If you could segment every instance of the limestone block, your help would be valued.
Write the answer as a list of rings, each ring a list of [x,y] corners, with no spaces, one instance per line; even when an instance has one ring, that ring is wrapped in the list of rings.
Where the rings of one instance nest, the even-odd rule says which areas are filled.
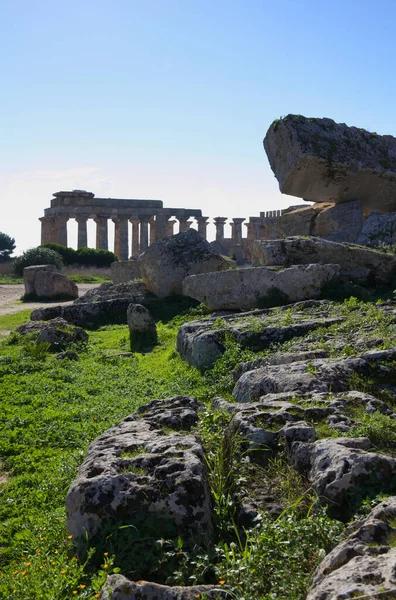
[[[277,240],[256,240],[253,246],[254,264],[270,266],[275,265],[289,266],[299,264],[325,263],[334,262],[340,266],[340,276],[345,279],[350,280],[358,284],[365,285],[387,284],[392,282],[396,271],[396,256],[363,247],[334,242],[314,237],[308,238],[294,237]]]
[[[346,203],[324,206],[317,214],[313,224],[312,235],[337,242],[345,242],[356,243],[363,227],[364,223],[364,218],[361,203],[360,201],[352,201]],[[300,235],[297,231],[295,235]]]
[[[338,124],[327,118],[307,118],[300,115],[290,115],[271,124],[264,139],[264,145],[272,170],[279,181],[280,192],[315,202],[331,202],[339,203],[360,200],[363,208],[391,212],[396,210],[396,138],[389,135],[383,136],[343,124]]]
[[[132,351],[139,352],[152,348],[157,342],[157,330],[155,322],[151,314],[145,307],[140,304],[129,304],[127,311],[127,319],[130,335],[130,346]]]
[[[182,281],[189,275],[197,273],[206,273],[229,269],[228,261],[212,250],[209,243],[194,229],[189,229],[188,231],[177,234],[169,238],[155,242],[144,253],[139,256],[140,269],[142,278],[148,289],[158,296],[163,297],[182,294]]]
[[[34,282],[36,296],[44,298],[55,298],[59,297],[71,299],[76,299],[78,296],[78,288],[76,284],[64,275],[53,271],[41,271],[36,274]]]
[[[360,244],[375,247],[381,243],[389,245],[396,244],[396,213],[382,214],[377,212],[373,212],[368,215],[365,221],[357,241]]]
[[[47,265],[37,265],[25,267],[23,271],[25,290],[25,294],[36,294],[35,280],[38,273],[43,272],[56,272],[56,266],[52,264]]]
[[[101,600],[196,600],[196,598],[204,598],[208,600],[232,600],[235,594],[231,594],[221,586],[217,585],[200,585],[181,587],[178,586],[172,587],[146,581],[134,582],[129,580],[121,575],[113,575],[109,577],[100,597]]]
[[[113,283],[118,284],[131,281],[132,280],[140,278],[140,268],[137,259],[130,259],[132,260],[125,261],[113,262],[111,265],[111,276]]]
[[[123,524],[136,526],[143,538],[147,527],[155,527],[157,537],[168,539],[171,526],[175,537],[180,536],[184,539],[193,538],[197,544],[210,541],[213,529],[210,496],[202,444],[194,434],[188,432],[198,421],[198,404],[194,398],[180,396],[160,401],[155,401],[143,407],[100,436],[92,443],[76,478],[69,489],[66,500],[67,524],[68,533],[77,541],[91,540],[106,527],[108,532],[110,526],[118,527]]]
[[[223,309],[247,309],[256,307],[273,293],[288,299],[283,304],[319,296],[322,286],[327,282],[339,276],[340,269],[338,265],[332,264],[311,264],[309,265],[299,265],[278,271],[271,270],[264,267],[250,268],[226,271],[217,273],[209,273],[189,276],[183,282],[183,295],[192,297],[205,304],[208,308],[216,310]]]

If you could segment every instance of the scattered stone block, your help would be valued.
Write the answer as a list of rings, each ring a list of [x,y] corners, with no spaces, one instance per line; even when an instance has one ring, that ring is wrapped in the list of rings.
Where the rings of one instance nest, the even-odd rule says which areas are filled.
[[[298,264],[328,263],[333,262],[340,266],[340,278],[362,285],[389,284],[396,277],[396,257],[373,249],[341,243],[334,242],[319,238],[312,237],[308,238],[295,236],[279,240],[256,240],[253,245],[253,264],[269,266],[273,265],[289,267]]]
[[[111,277],[114,284],[118,284],[128,282],[135,279],[139,279],[141,277],[139,263],[137,259],[131,259],[127,261],[120,261],[111,263]]]
[[[316,202],[333,202],[337,204],[351,201],[360,200],[364,209],[392,212],[396,210],[396,138],[388,135],[383,136],[343,124],[338,124],[327,118],[309,118],[299,115],[289,115],[272,123],[268,130],[264,140],[264,147],[282,193]]]
[[[238,309],[244,310],[262,306],[268,300],[274,300],[273,304],[286,304],[318,296],[324,284],[339,276],[340,266],[333,264],[311,264],[309,265],[297,265],[290,268],[276,271],[264,267],[248,268],[189,276],[183,282],[183,295],[191,297],[205,304],[209,309],[218,310],[225,309],[229,310]],[[280,301],[276,302],[277,297]]]
[[[141,352],[152,348],[157,342],[157,330],[155,322],[151,314],[145,307],[140,304],[129,304],[127,311],[127,319],[130,335],[130,346],[132,351]]]
[[[37,297],[37,298],[54,299],[60,298],[72,300],[78,298],[78,289],[77,285],[65,276],[57,272],[55,265],[41,265],[39,266],[31,266],[24,269],[25,294]]]
[[[168,538],[170,525],[174,530],[174,535],[184,539],[192,537],[198,544],[210,540],[212,532],[212,517],[209,488],[202,446],[196,435],[187,432],[198,420],[198,404],[194,398],[180,396],[166,400],[153,402],[122,421],[99,437],[91,444],[77,477],[70,487],[66,500],[67,522],[68,533],[78,542],[87,538],[91,541],[106,526],[126,524],[136,526],[144,537],[145,526],[155,526],[158,537]],[[183,432],[169,432],[169,428]]]
[[[189,229],[188,231],[180,233],[168,238],[153,243],[144,253],[139,256],[139,263],[142,278],[147,288],[160,298],[175,295],[182,295],[182,282],[188,275],[220,271],[229,269],[229,262],[217,253],[213,251],[209,243],[194,229]]]
[[[35,280],[38,273],[43,272],[56,272],[56,266],[52,264],[48,265],[37,265],[26,267],[24,268],[23,272],[25,291],[25,295],[35,295],[36,291]]]
[[[50,343],[49,351],[54,352],[58,352],[66,348],[70,345],[75,343],[86,342],[88,339],[88,335],[82,328],[73,326],[63,319],[58,317],[48,321],[32,321],[19,327],[16,331],[22,335],[37,332],[36,343],[45,342]]]

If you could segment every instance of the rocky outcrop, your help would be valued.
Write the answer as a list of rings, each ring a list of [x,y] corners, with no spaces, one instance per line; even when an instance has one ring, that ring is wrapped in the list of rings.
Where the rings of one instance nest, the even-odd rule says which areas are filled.
[[[252,261],[254,266],[263,265],[268,266],[275,265],[288,267],[292,265],[301,264],[324,263],[334,262],[340,265],[340,277],[348,281],[363,285],[374,285],[382,283],[387,284],[391,282],[396,275],[396,257],[392,255],[367,248],[329,241],[319,238],[292,237],[284,239],[267,241],[257,239],[253,245]]]
[[[87,291],[87,292],[76,300],[73,304],[81,304],[102,302],[111,300],[122,299],[129,299],[130,303],[144,302],[148,296],[146,286],[141,282],[128,281],[130,282],[117,283],[105,282],[97,287]],[[111,263],[115,265],[119,263]]]
[[[129,304],[127,311],[127,319],[130,335],[130,346],[132,351],[139,352],[152,348],[157,342],[157,331],[155,322],[149,311],[143,306],[139,304]]]
[[[223,309],[247,309],[264,306],[270,301],[273,305],[294,302],[318,296],[324,284],[339,276],[339,265],[328,264],[295,265],[290,268],[277,271],[271,270],[264,267],[250,268],[190,276],[183,281],[183,295],[191,297],[205,304],[208,308],[216,310]]]
[[[193,274],[215,272],[229,269],[229,262],[211,249],[210,245],[194,228],[151,244],[145,252],[139,256],[139,263],[142,278],[147,288],[159,297],[182,295],[182,282],[185,277]]]
[[[338,600],[342,598],[352,598],[363,597],[368,599],[391,598],[385,593],[396,588],[396,575],[395,571],[396,557],[396,549],[393,544],[396,533],[396,497],[389,497],[374,508],[368,516],[357,521],[347,529],[346,538],[331,551],[320,564],[314,576],[313,583],[308,593],[307,600]]]
[[[113,283],[118,284],[131,281],[132,280],[140,278],[140,269],[138,260],[136,258],[125,261],[120,261],[111,263],[111,276]]]
[[[383,360],[392,360],[396,353],[395,349],[387,351],[376,351],[368,352],[360,357],[330,360],[320,359],[309,361],[301,361],[283,365],[261,367],[257,369],[243,373],[234,387],[233,394],[238,402],[250,402],[267,394],[289,392],[304,394],[314,392],[318,393],[339,392],[349,389],[349,381],[354,372],[363,375],[368,375]]]
[[[32,321],[19,327],[16,331],[21,334],[37,333],[36,343],[45,342],[49,343],[49,351],[56,352],[63,350],[72,344],[88,341],[88,334],[82,328],[71,325],[62,318],[56,318],[45,322],[37,321]]]
[[[308,118],[298,115],[289,115],[272,123],[264,140],[264,146],[272,169],[278,181],[281,192],[315,202],[329,202],[342,203],[359,199],[364,209],[392,212],[396,210],[396,138],[389,136],[382,136],[358,128],[336,123],[332,119]]]
[[[372,212],[366,219],[357,240],[358,244],[375,247],[381,244],[391,245],[396,244],[396,213],[382,214],[378,212]]]
[[[158,537],[168,537],[170,527],[174,536],[192,537],[199,543],[209,540],[212,532],[212,519],[209,489],[201,443],[194,434],[186,433],[198,420],[198,405],[194,398],[187,397],[178,397],[160,401],[155,401],[145,406],[96,439],[90,446],[86,457],[75,480],[72,484],[66,497],[67,527],[70,536],[77,540],[87,537],[90,541],[105,526],[126,524],[136,526],[143,537],[147,523],[154,527]]]
[[[66,299],[74,299],[78,298],[78,289],[77,285],[65,276],[57,272],[54,265],[45,265],[41,266],[25,267],[24,273],[25,290],[26,294],[32,295],[39,299],[41,298],[48,299],[55,299],[59,298]]]
[[[100,600],[195,600],[199,598],[210,600],[231,600],[234,596],[228,593],[226,589],[222,589],[222,585],[200,585],[185,587],[173,587],[161,585],[155,583],[144,581],[136,583],[127,579],[121,575],[113,575],[108,578],[106,585],[102,591],[100,596]]]
[[[305,317],[300,313],[296,313],[288,324],[281,324],[275,325],[271,323],[271,317],[274,313],[270,310],[262,310],[230,315],[219,318],[213,318],[187,323],[181,326],[178,333],[176,347],[182,358],[191,365],[199,369],[211,368],[217,360],[221,357],[225,350],[226,338],[231,338],[244,347],[259,351],[269,347],[275,343],[281,343],[292,338],[301,336],[320,327],[327,327],[343,320],[327,318],[323,315],[318,317]]]

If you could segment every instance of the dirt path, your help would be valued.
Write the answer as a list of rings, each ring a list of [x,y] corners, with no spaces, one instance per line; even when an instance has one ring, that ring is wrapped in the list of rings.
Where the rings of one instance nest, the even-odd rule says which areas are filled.
[[[24,293],[24,284],[13,284],[11,285],[0,285],[0,316],[17,312],[28,309],[33,310],[36,308],[45,307],[51,304],[47,302],[45,303],[35,302],[21,303],[20,298]],[[98,284],[79,284],[78,287],[80,296],[84,294],[87,291],[98,286]],[[56,302],[55,305],[67,305],[73,303],[70,301],[66,302]]]

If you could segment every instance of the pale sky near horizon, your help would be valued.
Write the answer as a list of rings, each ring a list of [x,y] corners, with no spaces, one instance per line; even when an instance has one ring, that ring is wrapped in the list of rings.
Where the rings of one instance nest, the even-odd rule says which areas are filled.
[[[16,238],[17,253],[40,243],[40,218],[54,191],[86,188],[100,197],[162,199],[165,206],[199,208],[208,216],[248,217],[302,202],[297,198],[281,195],[261,143],[271,121],[289,113],[330,118],[383,134],[396,135],[394,69],[396,54],[394,31],[396,0],[260,0],[195,0],[69,0],[65,3],[46,0],[0,0],[0,127],[2,143],[0,147],[0,230]],[[69,224],[69,245],[76,246],[76,221]],[[94,223],[89,228],[89,245],[94,245]]]

